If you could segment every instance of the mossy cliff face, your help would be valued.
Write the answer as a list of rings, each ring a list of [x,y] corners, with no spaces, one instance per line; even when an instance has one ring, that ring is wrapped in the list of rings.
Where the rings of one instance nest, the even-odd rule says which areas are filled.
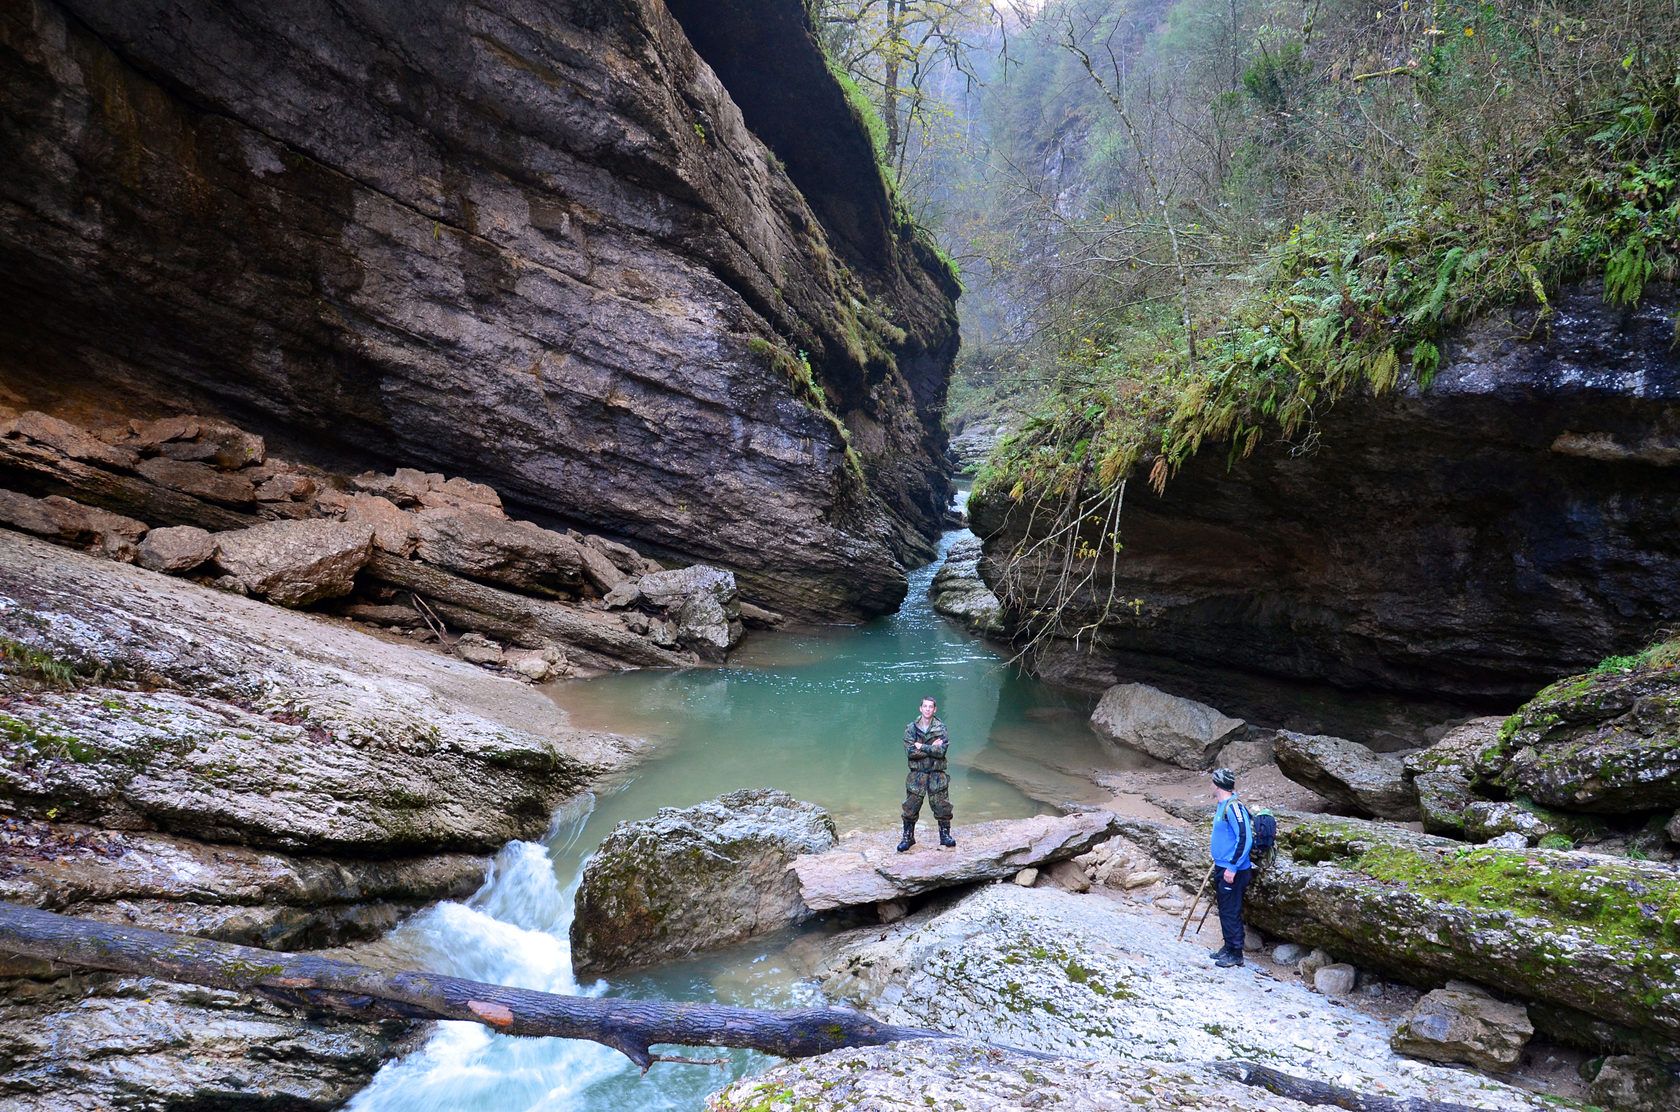
[[[736,105],[765,91],[725,86],[661,0],[521,1],[488,9],[433,2],[283,0],[279,5],[32,0],[0,14],[0,95],[8,105],[0,172],[0,386],[36,409],[224,413],[304,458],[414,465],[491,483],[518,511],[625,537],[654,552],[733,568],[748,599],[799,615],[846,618],[891,610],[905,591],[904,566],[929,554],[948,495],[937,415],[955,339],[953,279],[900,220],[871,161],[815,206],[800,193],[855,157],[862,131],[821,63],[799,0],[763,0],[730,8],[739,26],[757,17],[756,57],[795,61],[801,78],[777,85],[778,125],[805,137],[782,161]]]
[[[1317,820],[1300,824],[1280,835],[1278,860],[1257,873],[1245,906],[1245,918],[1265,931],[1328,949],[1339,957],[1415,983],[1468,979],[1543,1005],[1536,1017],[1563,1014],[1588,1017],[1668,1043],[1680,1043],[1680,878],[1666,866],[1599,856],[1540,850],[1517,851],[1478,847],[1395,828],[1343,820]],[[1580,1028],[1552,1033],[1585,1040],[1590,1032]]]
[[[1518,315],[1478,322],[1448,347],[1448,360],[1429,387],[1346,397],[1317,416],[1317,434],[1308,444],[1262,444],[1245,460],[1216,445],[1203,448],[1157,495],[1136,475],[1127,490],[1112,578],[1106,549],[1093,561],[1075,562],[1075,582],[1094,566],[1093,584],[1079,594],[1061,626],[1083,632],[1079,645],[1052,638],[1036,666],[1048,678],[1093,691],[1132,678],[1213,702],[1228,713],[1364,740],[1373,722],[1360,697],[1399,695],[1426,705],[1435,722],[1467,709],[1507,712],[1552,679],[1644,642],[1668,620],[1680,588],[1680,482],[1680,351],[1674,347],[1675,290],[1653,287],[1637,308],[1608,307],[1594,289],[1575,289],[1557,297],[1548,322]],[[1030,528],[1031,504],[991,489],[969,503],[975,530],[987,541],[982,573],[993,587]],[[1063,562],[1060,553],[1022,568],[1021,590],[1002,600],[1030,625]]]

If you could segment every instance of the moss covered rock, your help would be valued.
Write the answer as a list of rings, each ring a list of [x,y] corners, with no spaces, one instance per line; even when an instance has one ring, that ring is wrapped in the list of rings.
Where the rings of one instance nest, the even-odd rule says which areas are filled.
[[[1671,666],[1630,672],[1591,673],[1563,680],[1543,690],[1508,720],[1497,747],[1484,755],[1484,774],[1494,787],[1548,806],[1605,813],[1632,813],[1680,806],[1680,670]]]
[[[837,843],[833,822],[826,811],[775,789],[739,790],[689,808],[662,808],[650,819],[619,824],[607,836],[585,868],[576,899],[576,914],[571,930],[574,969],[581,975],[649,964],[789,926],[810,916],[789,865],[800,854],[825,852]]]
[[[1246,918],[1266,931],[1329,948],[1366,966],[1415,982],[1436,983],[1451,978],[1471,979],[1527,1000],[1546,1002],[1671,1042],[1680,1041],[1680,875],[1664,865],[1569,852],[1475,847],[1390,826],[1342,819],[1303,822],[1280,835],[1278,859],[1257,875],[1245,906]],[[1553,1031],[1555,1035],[1583,1037],[1580,1031]]]

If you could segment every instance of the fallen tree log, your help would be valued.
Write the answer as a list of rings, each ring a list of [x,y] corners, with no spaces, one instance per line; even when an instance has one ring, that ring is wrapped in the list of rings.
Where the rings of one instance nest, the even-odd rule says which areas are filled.
[[[689,1059],[652,1054],[654,1044],[746,1048],[789,1058],[809,1057],[847,1047],[878,1045],[913,1038],[950,1039],[946,1033],[888,1025],[860,1012],[832,1007],[779,1011],[707,1004],[586,998],[544,993],[423,972],[386,973],[350,963],[307,954],[277,952],[194,937],[87,920],[0,902],[0,951],[61,963],[259,994],[278,1003],[363,1020],[397,1018],[474,1021],[511,1035],[560,1037],[596,1041],[623,1052],[645,1072],[655,1061],[693,1062]]]
[[[1458,1103],[1440,1102],[1421,1097],[1399,1098],[1364,1093],[1309,1079],[1292,1076],[1253,1062],[1230,1061],[1214,1063],[1212,1067],[1215,1073],[1243,1084],[1262,1088],[1275,1094],[1308,1105],[1333,1107],[1355,1112],[1482,1112],[1476,1108]]]

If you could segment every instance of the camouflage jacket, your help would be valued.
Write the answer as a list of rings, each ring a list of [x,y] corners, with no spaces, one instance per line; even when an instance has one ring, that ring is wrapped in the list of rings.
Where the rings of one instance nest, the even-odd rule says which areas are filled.
[[[919,718],[912,720],[904,731],[904,743],[910,769],[914,772],[944,772],[947,768],[946,756],[948,741],[946,726],[935,716],[925,732],[921,727]]]

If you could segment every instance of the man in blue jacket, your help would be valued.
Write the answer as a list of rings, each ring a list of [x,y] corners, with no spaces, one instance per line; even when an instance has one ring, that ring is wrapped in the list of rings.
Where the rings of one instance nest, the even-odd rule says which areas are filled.
[[[1224,946],[1209,953],[1218,967],[1243,966],[1245,931],[1241,915],[1243,896],[1252,874],[1249,854],[1253,840],[1252,819],[1246,807],[1235,796],[1236,776],[1229,768],[1219,768],[1212,773],[1212,781],[1218,804],[1214,818],[1211,841],[1211,856],[1217,873],[1215,886]]]

